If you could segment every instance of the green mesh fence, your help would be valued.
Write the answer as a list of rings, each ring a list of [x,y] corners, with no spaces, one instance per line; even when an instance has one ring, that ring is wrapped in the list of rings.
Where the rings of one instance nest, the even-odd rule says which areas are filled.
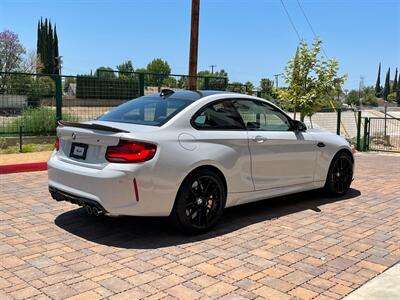
[[[18,135],[21,131],[26,135],[49,135],[55,133],[56,123],[55,94],[55,82],[50,76],[40,76],[32,74],[12,73],[13,74],[0,73],[0,136],[9,135]]]

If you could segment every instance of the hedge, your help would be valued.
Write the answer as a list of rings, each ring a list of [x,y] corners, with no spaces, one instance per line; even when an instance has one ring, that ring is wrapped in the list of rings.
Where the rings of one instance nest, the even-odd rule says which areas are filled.
[[[139,83],[137,77],[131,78],[102,78],[91,76],[76,76],[76,97],[86,99],[131,99],[139,97]]]

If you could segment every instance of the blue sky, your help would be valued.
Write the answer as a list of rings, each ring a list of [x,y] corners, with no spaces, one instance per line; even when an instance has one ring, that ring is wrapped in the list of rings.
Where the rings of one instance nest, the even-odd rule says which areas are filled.
[[[132,60],[135,68],[145,67],[150,60],[157,57],[165,59],[170,63],[173,73],[186,74],[188,69],[190,10],[190,0],[92,0],[75,1],[47,0],[38,1],[2,0],[0,4],[0,30],[9,29],[19,34],[21,42],[29,50],[34,50],[36,46],[36,28],[38,19],[42,16],[47,17],[57,24],[60,52],[64,59],[63,74],[87,73],[99,66],[108,66],[113,67],[126,60]],[[290,24],[279,0],[201,0],[199,48],[199,70],[209,69],[209,65],[214,64],[228,71],[231,81],[245,81],[249,80],[258,85],[260,78],[266,77],[273,78],[273,74],[281,73],[289,58],[293,56],[298,43],[298,39]],[[323,39],[325,52],[330,57],[336,57],[340,62],[341,72],[349,74],[345,88],[358,88],[360,76],[364,76],[366,84],[375,84],[378,63],[382,62],[383,74],[388,67],[400,67],[400,0],[324,0],[314,1],[299,0],[317,34]],[[313,35],[295,0],[283,0],[301,36],[312,42]]]

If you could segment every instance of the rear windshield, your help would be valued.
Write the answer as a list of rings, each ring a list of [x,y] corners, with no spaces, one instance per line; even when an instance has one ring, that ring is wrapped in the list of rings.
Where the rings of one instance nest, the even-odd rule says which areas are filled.
[[[162,125],[187,106],[192,103],[192,101],[183,99],[178,99],[170,97],[166,99],[159,96],[145,96],[130,101],[120,106],[100,117],[98,120],[105,121],[118,122],[136,124],[156,126],[160,126]]]

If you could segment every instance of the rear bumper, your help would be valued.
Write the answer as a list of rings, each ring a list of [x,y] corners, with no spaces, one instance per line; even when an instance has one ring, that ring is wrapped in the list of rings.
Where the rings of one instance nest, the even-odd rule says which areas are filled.
[[[162,181],[157,177],[153,175],[158,173],[153,170],[150,164],[108,164],[104,165],[100,168],[93,168],[68,162],[54,154],[53,154],[48,162],[48,183],[50,192],[55,200],[66,200],[73,203],[77,203],[81,200],[99,208],[111,215],[152,216],[168,216],[171,212],[175,197],[176,189]]]
[[[70,194],[71,193],[64,192],[54,187],[50,186],[49,187],[49,191],[53,199],[57,201],[65,201],[82,206],[86,206],[95,207],[100,211],[103,213],[108,213],[107,211],[101,204],[96,201],[79,196]]]
[[[126,173],[122,171],[114,170],[106,167],[102,169],[94,169],[65,162],[53,156],[48,163],[48,171],[49,185],[55,190],[67,195],[72,195],[79,198],[88,200],[101,206],[109,213],[118,215],[128,213],[137,205],[132,184],[134,178],[133,174]]]

